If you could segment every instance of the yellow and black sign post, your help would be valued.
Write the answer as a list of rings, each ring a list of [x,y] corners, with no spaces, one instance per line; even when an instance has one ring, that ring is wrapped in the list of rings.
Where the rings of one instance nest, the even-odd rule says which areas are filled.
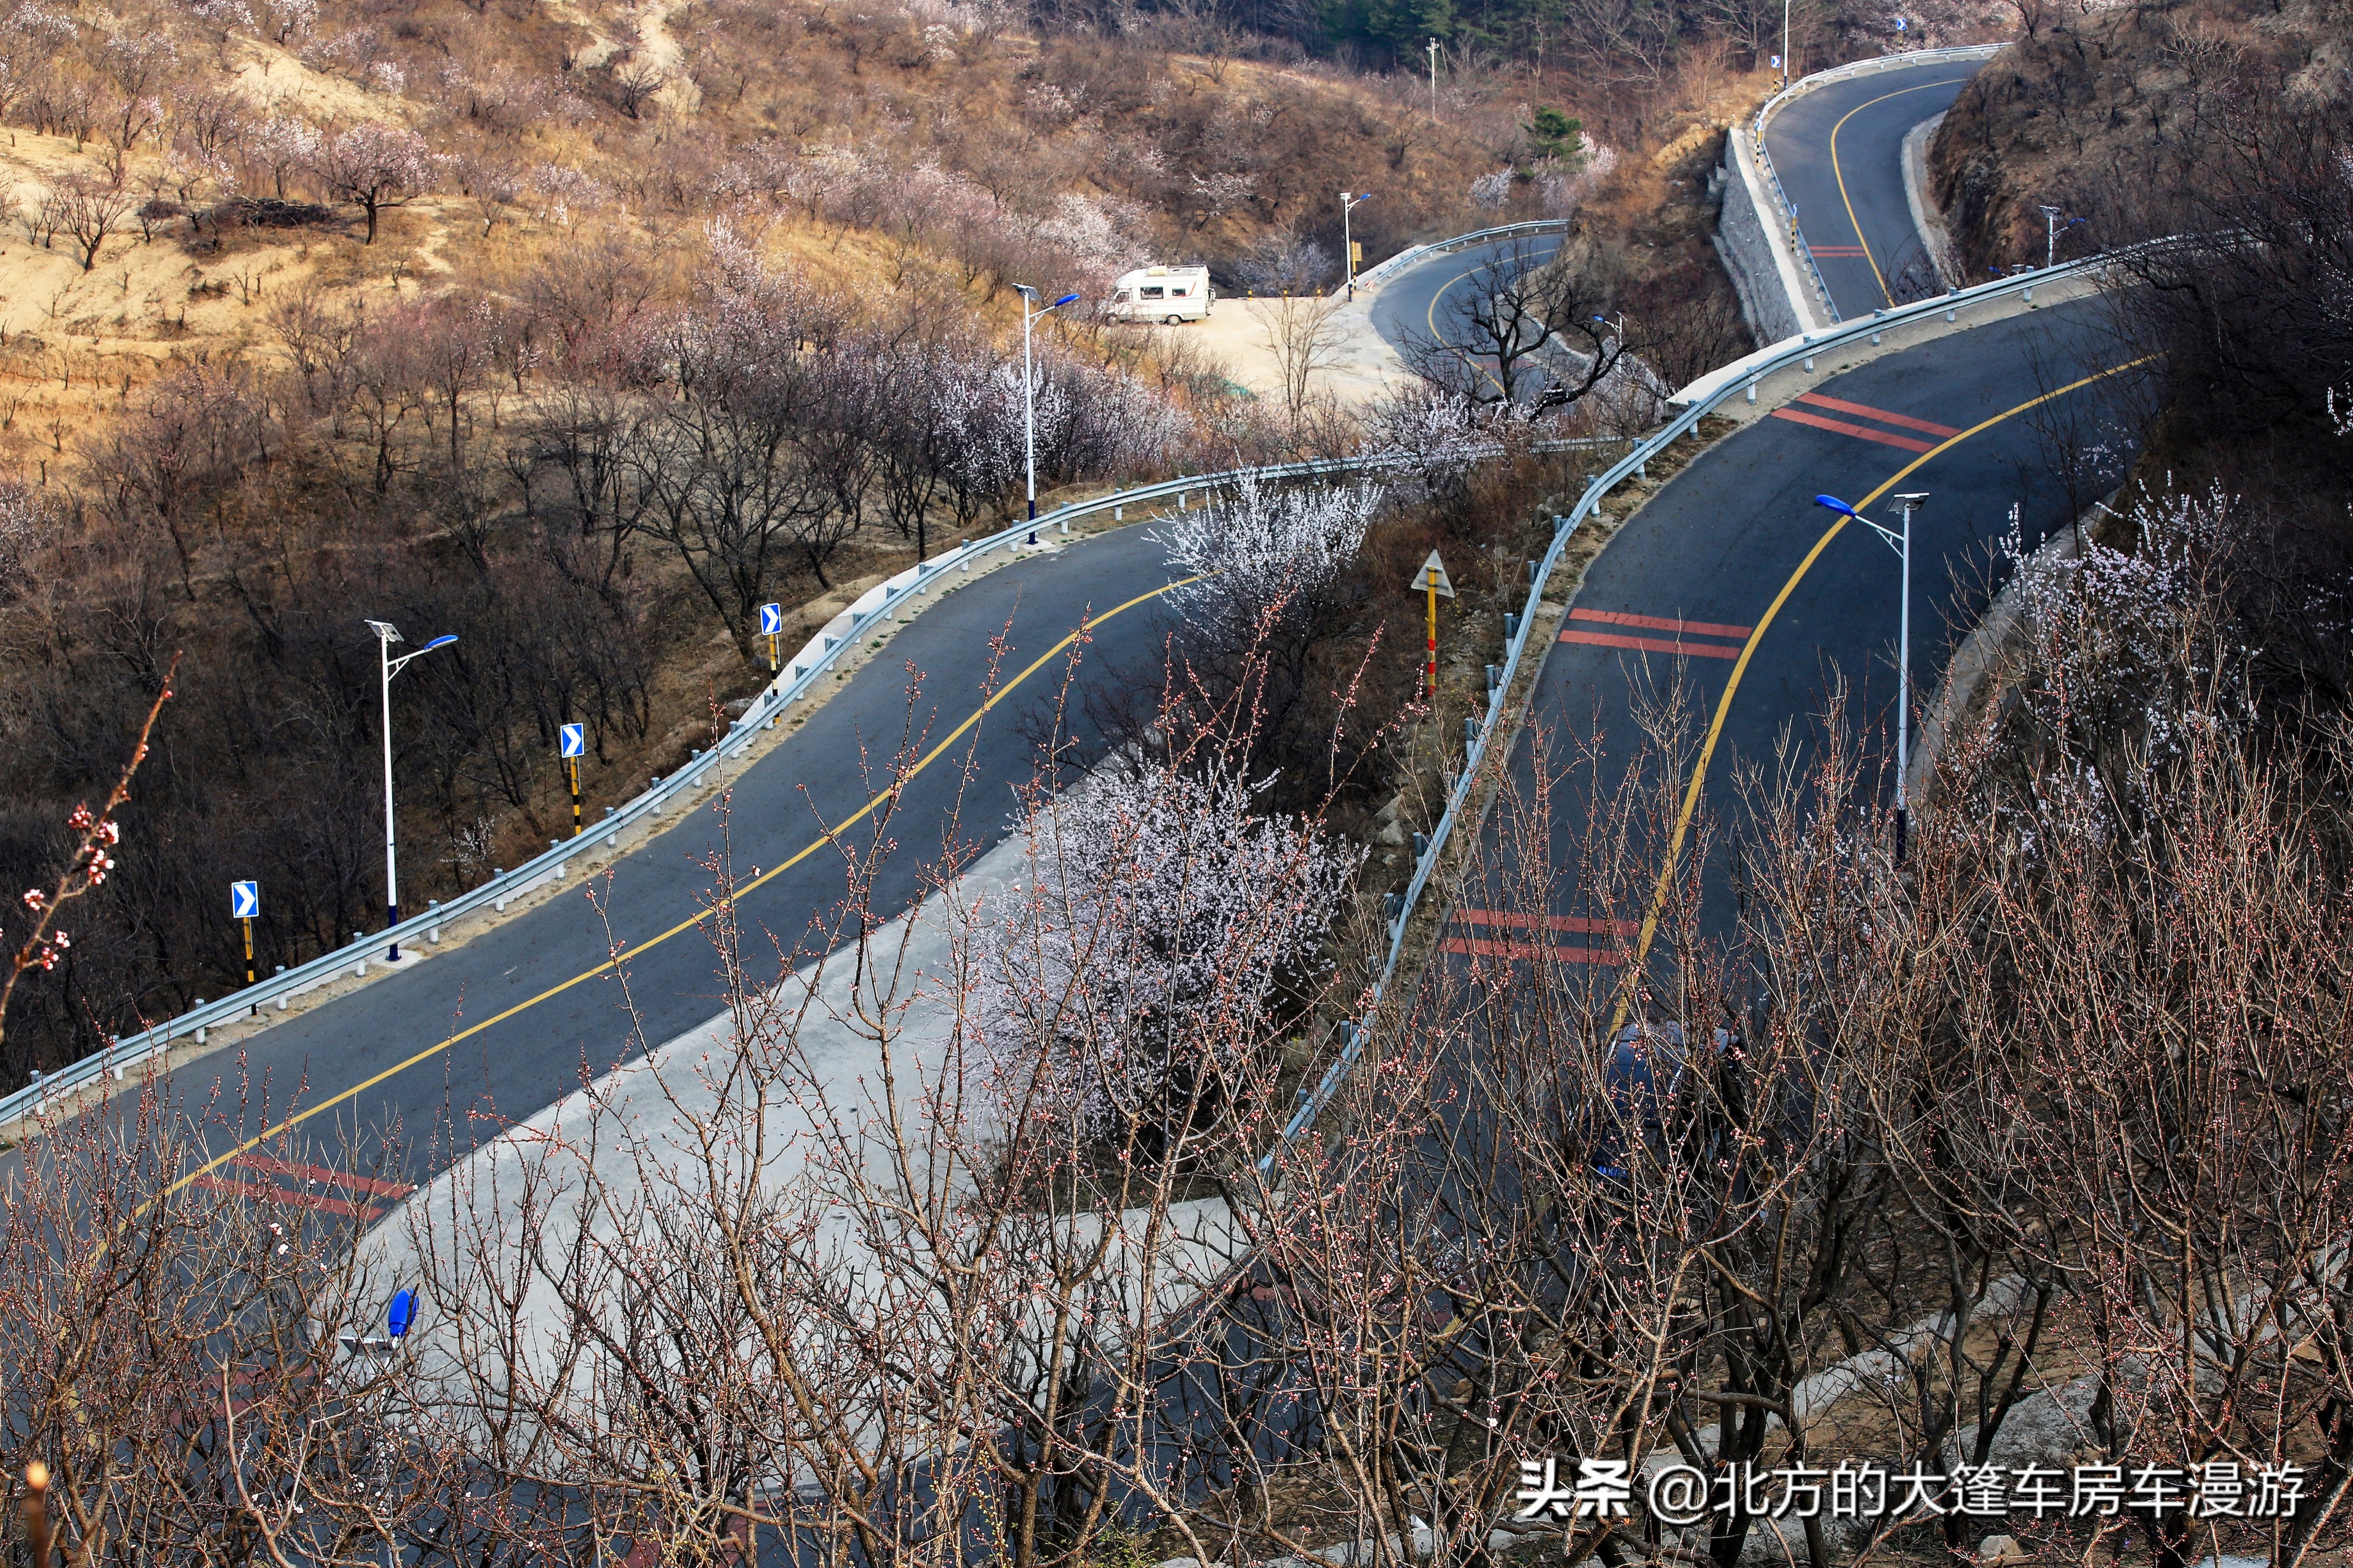
[[[249,990],[256,983],[256,973],[253,921],[259,912],[259,885],[257,880],[233,880],[231,886],[231,916],[241,924],[247,985]],[[258,1016],[259,1006],[257,999],[251,1005],[251,1012]]]
[[[572,805],[574,837],[583,833],[582,803],[579,773],[579,758],[585,753],[585,723],[565,723],[559,728],[559,754],[566,773]]]

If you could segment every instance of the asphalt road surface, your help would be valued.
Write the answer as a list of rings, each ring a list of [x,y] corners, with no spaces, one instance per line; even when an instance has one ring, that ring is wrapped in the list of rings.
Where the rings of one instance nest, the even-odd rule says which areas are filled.
[[[1535,934],[1523,916],[1466,906],[1451,910],[1443,945],[1460,962],[1526,959],[1540,942],[1561,963],[1621,972],[1648,911],[1571,875],[1591,793],[1612,787],[1644,741],[1640,714],[1679,688],[1684,695],[1682,740],[1695,752],[1674,779],[1678,800],[1697,773],[1702,809],[1737,817],[1736,768],[1770,762],[1786,725],[1803,746],[1836,684],[1849,691],[1849,718],[1882,790],[1892,795],[1899,612],[1897,556],[1873,534],[1813,503],[1825,492],[1892,526],[1900,520],[1893,493],[1928,492],[1914,527],[1912,676],[1915,698],[1934,689],[1948,652],[1983,611],[1988,586],[2007,574],[1998,549],[2015,515],[2027,547],[2071,521],[2072,505],[2044,453],[2049,443],[2099,418],[2096,404],[2121,395],[2135,369],[2118,364],[2092,299],[1936,340],[1836,376],[1704,451],[1628,522],[1592,564],[1539,673],[1512,764],[1525,800],[1532,794],[1538,731],[1554,777],[1585,742],[1609,760],[1552,796],[1545,831],[1524,842],[1549,840],[1551,931]],[[1734,910],[1721,847],[1703,863],[1703,928],[1722,931]],[[1510,825],[1495,819],[1484,829],[1493,846]],[[1692,851],[1688,834],[1669,853]]]
[[[754,957],[829,945],[849,881],[847,856],[874,853],[880,812],[826,839],[877,801],[902,749],[925,758],[889,813],[872,903],[884,918],[919,899],[946,846],[975,853],[1003,837],[1072,656],[1088,673],[1150,653],[1163,636],[1155,596],[1173,574],[1146,529],[1132,528],[998,570],[930,607],[783,744],[737,776],[726,815],[701,807],[592,880],[611,922],[579,886],[417,966],[319,1005],[175,1072],[168,1089],[189,1105],[222,1089],[200,1134],[223,1157],[294,1116],[297,1140],[317,1149],[392,1144],[383,1182],[319,1184],[247,1152],[208,1179],[300,1184],[371,1208],[632,1052],[703,1023],[724,1005],[719,957],[703,928],[721,855],[735,868],[745,952]],[[2008,327],[1978,331],[1839,378],[1822,393],[1900,416],[1894,425],[1823,406],[1759,422],[1682,474],[1595,565],[1571,631],[1595,625],[1656,643],[1659,620],[1698,640],[1702,626],[1758,626],[1736,700],[1723,714],[1717,758],[1755,752],[1787,716],[1810,711],[1828,668],[1844,668],[1884,701],[1893,681],[1876,669],[1893,629],[1892,567],[1883,549],[1852,531],[1795,581],[1777,616],[1749,600],[1784,577],[1822,530],[1807,500],[1818,489],[1867,497],[1891,460],[2033,396],[2019,362],[1989,350]],[[1937,648],[1936,610],[1953,601],[1940,559],[1980,559],[2014,499],[2026,501],[2031,529],[2053,522],[2052,499],[2021,478],[2027,431],[2014,417],[1942,447],[1915,482],[1940,494],[1922,524],[1916,654]],[[1785,181],[1804,164],[1808,125],[1844,160],[1864,147],[1883,179],[1845,174],[1874,244],[1895,247],[1882,222],[1910,231],[1895,154],[1903,131],[1947,103],[1967,72],[1948,66],[1914,94],[1891,72],[1842,109],[1835,88],[1792,105],[1773,126]],[[1465,281],[1505,244],[1431,258],[1387,284],[1371,307],[1375,326],[1392,344],[1450,335]],[[1555,647],[1537,689],[1541,711],[1614,722],[1629,710],[1628,657],[1647,651],[1586,640]],[[1714,692],[1732,672],[1720,650],[1687,659]],[[1075,650],[1054,651],[1090,617],[1104,618]],[[610,959],[618,948],[628,977],[626,999]],[[1539,236],[1529,250],[1547,256],[1557,238]],[[1818,419],[1880,432],[1841,435]]]
[[[1147,527],[1131,527],[1000,568],[933,604],[785,742],[737,776],[725,815],[706,805],[589,880],[612,915],[610,929],[581,884],[411,969],[382,978],[178,1069],[167,1089],[193,1107],[219,1085],[228,1106],[200,1124],[209,1151],[237,1157],[206,1180],[313,1186],[263,1150],[237,1154],[239,1146],[297,1114],[296,1141],[323,1154],[393,1145],[382,1181],[315,1182],[328,1203],[375,1205],[448,1164],[458,1154],[634,1053],[633,1039],[658,1046],[725,1008],[719,955],[702,924],[716,883],[710,863],[723,854],[739,879],[744,952],[755,982],[776,975],[781,957],[805,942],[828,950],[849,886],[849,857],[891,848],[873,878],[875,918],[891,918],[929,891],[926,873],[951,843],[975,852],[1004,837],[1038,758],[1039,722],[1051,719],[1073,658],[1082,677],[1156,652],[1166,624],[1155,595],[1175,575]],[[824,828],[848,823],[888,787],[902,752],[928,757],[901,792],[894,813],[872,812],[828,844]],[[627,999],[607,962],[613,947],[626,948]],[[446,1106],[459,1147],[432,1143]],[[238,1071],[264,1099],[238,1107]],[[1057,650],[1091,616],[1096,624],[1082,645]],[[1068,722],[1085,734],[1085,714],[1072,710]]]
[[[1799,207],[1799,223],[1842,319],[1852,320],[1881,308],[1941,291],[1942,286],[1924,266],[1926,255],[1907,203],[1901,168],[1901,142],[1908,130],[1947,110],[1977,68],[1972,63],[1939,62],[1890,69],[1825,86],[1791,101],[1777,113],[1767,129],[1767,146],[1785,192]]]

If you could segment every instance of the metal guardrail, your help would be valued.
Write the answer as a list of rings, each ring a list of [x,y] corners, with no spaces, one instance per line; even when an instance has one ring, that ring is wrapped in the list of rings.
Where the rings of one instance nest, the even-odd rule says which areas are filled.
[[[1368,1002],[1377,1008],[1402,958],[1408,925],[1440,865],[1450,837],[1470,811],[1492,738],[1536,626],[1536,613],[1546,586],[1570,540],[1605,496],[1694,428],[1702,418],[1736,395],[1751,393],[1763,376],[1802,363],[1810,371],[1815,356],[1852,342],[1873,340],[1890,328],[1942,314],[1952,322],[1972,306],[2019,294],[2031,303],[2035,288],[2104,270],[2115,258],[2095,257],[1995,280],[1915,304],[1876,311],[1870,319],[1799,335],[1705,376],[1677,395],[1686,405],[1681,413],[1592,481],[1567,515],[1556,515],[1554,540],[1533,573],[1528,598],[1505,645],[1505,658],[1483,719],[1470,719],[1465,758],[1440,818],[1430,832],[1398,911],[1390,921],[1388,951]],[[1365,1022],[1344,1021],[1344,1048],[1313,1090],[1302,1090],[1303,1101],[1284,1129],[1282,1142],[1288,1146],[1312,1125],[1356,1065],[1367,1033]],[[1261,1162],[1261,1171],[1271,1165],[1271,1151]]]
[[[1782,186],[1764,138],[1770,117],[1783,105],[1831,83],[1926,64],[1987,59],[2008,45],[1995,44],[1954,47],[1883,56],[1831,68],[1808,75],[1789,84],[1761,105],[1748,130],[1749,146],[1766,175],[1788,230],[1833,325],[1842,320],[1804,235],[1796,207]]]
[[[1536,219],[1476,231],[1430,244],[1409,247],[1356,277],[1356,286],[1361,289],[1380,283],[1410,265],[1432,256],[1450,253],[1479,244],[1551,232],[1565,232],[1571,226],[1568,219]]]

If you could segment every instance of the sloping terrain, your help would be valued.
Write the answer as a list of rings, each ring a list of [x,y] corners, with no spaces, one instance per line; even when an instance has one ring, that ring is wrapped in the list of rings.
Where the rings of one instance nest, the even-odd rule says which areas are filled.
[[[1970,273],[2043,260],[2049,237],[2042,205],[2057,205],[2062,224],[2088,219],[2060,237],[2060,256],[2082,255],[2098,244],[2131,237],[2134,218],[2153,193],[2196,176],[2230,104],[2272,99],[2285,106],[2343,104],[2353,91],[2353,12],[2326,0],[2158,0],[2063,16],[2058,7],[2025,7],[2033,27],[1965,88],[1936,133],[1929,153],[1932,184]]]

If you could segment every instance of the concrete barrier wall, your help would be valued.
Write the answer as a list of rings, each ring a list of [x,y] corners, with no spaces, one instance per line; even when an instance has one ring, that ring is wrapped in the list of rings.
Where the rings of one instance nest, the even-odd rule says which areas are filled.
[[[1759,212],[1751,182],[1743,177],[1728,137],[1727,166],[1717,171],[1723,188],[1723,201],[1714,242],[1737,292],[1745,317],[1760,345],[1778,342],[1809,330],[1812,323],[1802,318],[1795,307],[1763,215]]]

